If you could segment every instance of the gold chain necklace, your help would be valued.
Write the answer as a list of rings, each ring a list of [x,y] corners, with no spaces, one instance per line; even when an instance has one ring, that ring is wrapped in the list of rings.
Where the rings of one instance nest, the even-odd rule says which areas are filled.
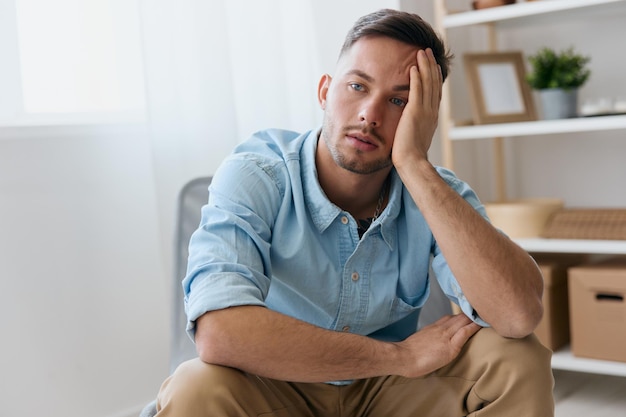
[[[357,219],[357,230],[360,238],[362,237],[366,231],[370,226],[379,216],[382,210],[385,196],[387,187],[387,180],[386,180],[380,192],[376,208],[375,210],[374,217],[365,219]]]
[[[377,204],[374,215],[372,219],[372,222],[376,220],[380,214],[383,205],[387,187],[387,181],[386,179],[381,189]]]

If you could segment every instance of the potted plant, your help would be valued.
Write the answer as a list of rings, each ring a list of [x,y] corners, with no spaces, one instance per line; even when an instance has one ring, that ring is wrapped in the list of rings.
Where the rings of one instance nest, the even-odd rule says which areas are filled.
[[[527,75],[527,81],[533,89],[538,90],[542,105],[544,118],[549,119],[577,117],[578,90],[587,80],[591,74],[587,66],[591,58],[577,53],[571,48],[558,52],[552,49],[545,47],[528,58],[531,65],[531,70]]]

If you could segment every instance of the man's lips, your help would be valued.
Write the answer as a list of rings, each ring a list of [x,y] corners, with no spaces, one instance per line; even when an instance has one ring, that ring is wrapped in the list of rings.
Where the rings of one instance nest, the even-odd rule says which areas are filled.
[[[374,141],[368,137],[360,135],[352,134],[347,135],[362,142],[374,145]]]
[[[357,133],[347,133],[346,138],[351,141],[356,148],[363,150],[372,150],[378,147],[375,140],[370,137],[369,136]]]

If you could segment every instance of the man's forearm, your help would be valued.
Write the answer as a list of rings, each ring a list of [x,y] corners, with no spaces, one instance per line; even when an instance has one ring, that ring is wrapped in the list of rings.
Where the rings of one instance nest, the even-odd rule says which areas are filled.
[[[250,306],[243,306],[210,312],[200,317],[197,321],[196,342],[201,359],[206,362],[236,368],[261,376],[283,380],[303,382],[323,382],[336,380],[355,379],[399,373],[402,367],[401,352],[396,345],[353,334],[326,330],[262,307]]]
[[[528,254],[486,222],[468,203],[443,181],[432,165],[426,159],[406,165],[398,171],[414,200],[424,215],[450,267],[468,299],[484,320],[491,324],[502,336],[519,337],[529,333],[534,329],[542,313],[541,298],[543,284],[540,272]]]

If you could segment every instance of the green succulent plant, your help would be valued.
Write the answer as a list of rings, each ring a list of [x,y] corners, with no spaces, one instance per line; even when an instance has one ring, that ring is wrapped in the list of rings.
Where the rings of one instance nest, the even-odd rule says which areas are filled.
[[[590,75],[591,71],[586,67],[591,58],[576,53],[572,47],[557,53],[552,49],[544,47],[535,54],[528,57],[532,69],[526,76],[527,81],[533,89],[548,89],[552,88],[573,89],[580,87],[586,82]]]

